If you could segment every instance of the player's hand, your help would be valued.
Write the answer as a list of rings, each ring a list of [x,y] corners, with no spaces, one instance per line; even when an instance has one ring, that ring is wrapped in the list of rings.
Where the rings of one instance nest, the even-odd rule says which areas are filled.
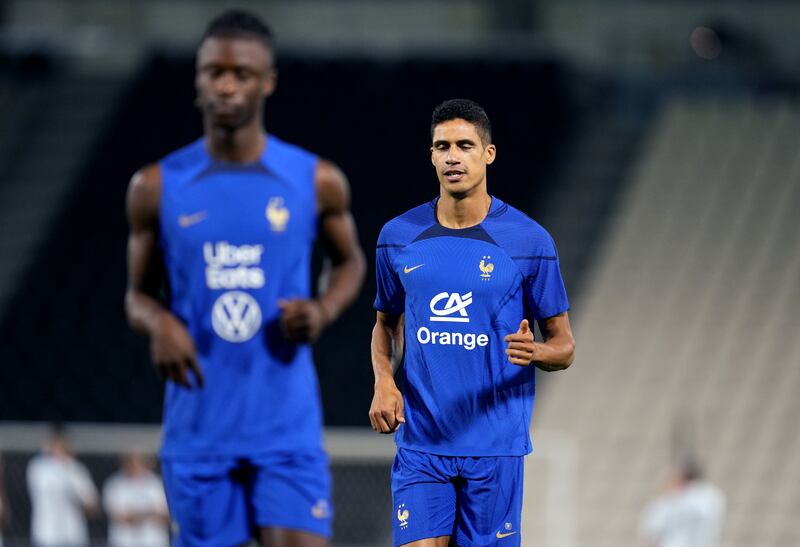
[[[534,337],[527,319],[523,319],[520,324],[518,331],[516,333],[507,335],[504,340],[508,343],[506,351],[509,362],[522,366],[529,366],[534,359],[535,347]]]
[[[318,300],[302,299],[293,299],[291,300],[279,300],[277,304],[281,312],[280,324],[283,335],[289,340],[296,343],[306,343],[316,341],[326,326],[328,322],[321,304]]]
[[[405,423],[404,412],[404,404],[402,394],[397,388],[394,380],[390,378],[376,383],[374,395],[369,413],[369,417],[372,429],[380,433],[391,433],[397,430],[401,424]]]
[[[194,343],[185,325],[170,312],[163,312],[158,318],[155,325],[150,334],[150,342],[151,356],[157,372],[162,379],[173,381],[187,388],[193,388],[189,375],[189,371],[193,372],[197,387],[202,387],[204,383],[204,377],[198,362]]]

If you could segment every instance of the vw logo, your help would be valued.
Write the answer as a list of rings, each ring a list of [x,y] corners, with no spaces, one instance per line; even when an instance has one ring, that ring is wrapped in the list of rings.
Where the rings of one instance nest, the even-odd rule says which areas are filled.
[[[244,342],[252,338],[259,329],[262,322],[262,313],[256,300],[250,294],[240,291],[230,291],[221,295],[213,305],[212,314],[212,325],[216,333],[223,339],[230,342],[239,343]]]

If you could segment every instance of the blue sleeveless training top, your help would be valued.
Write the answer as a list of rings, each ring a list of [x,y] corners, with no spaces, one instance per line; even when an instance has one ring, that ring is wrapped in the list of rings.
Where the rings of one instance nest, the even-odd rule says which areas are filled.
[[[272,452],[318,450],[321,446],[321,412],[318,385],[310,346],[291,344],[280,336],[278,299],[310,297],[310,263],[316,224],[314,179],[317,157],[269,135],[260,160],[250,164],[232,164],[211,158],[201,139],[171,154],[161,161],[161,246],[170,286],[170,308],[186,325],[196,344],[199,362],[205,376],[205,388],[187,389],[171,381],[166,385],[162,457],[231,455],[240,456]]]

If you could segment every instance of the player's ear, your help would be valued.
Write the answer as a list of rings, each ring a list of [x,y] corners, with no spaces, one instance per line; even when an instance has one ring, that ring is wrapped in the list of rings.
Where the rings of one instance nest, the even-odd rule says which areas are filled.
[[[262,97],[267,98],[273,94],[277,85],[278,73],[277,69],[270,69],[266,76],[263,83],[262,90]]]
[[[496,148],[494,144],[489,144],[485,150],[486,164],[488,165],[493,163],[495,159],[496,155]]]
[[[431,157],[431,161],[432,165],[436,166],[434,159],[434,150],[433,146],[430,147]]]

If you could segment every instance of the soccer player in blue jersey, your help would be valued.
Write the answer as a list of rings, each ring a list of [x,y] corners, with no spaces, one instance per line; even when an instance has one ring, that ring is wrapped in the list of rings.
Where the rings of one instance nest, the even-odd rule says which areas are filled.
[[[233,10],[210,22],[197,52],[196,99],[203,116],[204,137],[136,173],[130,184],[127,204],[130,227],[128,243],[129,281],[126,296],[126,311],[132,328],[149,335],[153,362],[166,381],[162,468],[177,547],[219,547],[245,544],[254,536],[266,547],[319,547],[327,544],[332,518],[329,465],[321,443],[322,418],[319,391],[310,345],[356,296],[366,270],[349,207],[349,186],[338,167],[264,131],[263,104],[276,85],[271,34],[262,21],[250,14]],[[318,235],[323,241],[332,264],[326,290],[312,300],[310,287],[312,243]],[[162,271],[166,274],[169,302],[158,298]]]
[[[553,238],[531,218],[487,192],[487,167],[496,159],[489,120],[483,109],[472,101],[460,99],[443,102],[433,111],[431,157],[440,185],[439,197],[391,220],[383,228],[377,244],[377,318],[372,337],[372,359],[375,377],[374,396],[369,415],[373,429],[383,433],[396,432],[397,455],[392,470],[394,545],[445,547],[452,541],[459,546],[520,545],[523,469],[523,456],[531,451],[529,432],[534,396],[534,367],[549,371],[565,369],[572,363],[575,345],[568,317],[568,304]],[[402,395],[395,383],[392,366],[404,357]],[[539,323],[545,341],[535,341],[530,322]]]

